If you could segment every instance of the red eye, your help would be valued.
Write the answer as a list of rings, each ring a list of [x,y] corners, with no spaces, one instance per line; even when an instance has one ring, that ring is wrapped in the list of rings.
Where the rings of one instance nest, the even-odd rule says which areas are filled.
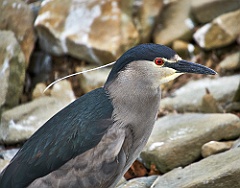
[[[162,58],[156,57],[158,58],[154,58],[156,59],[154,60],[156,65],[162,66],[164,64],[164,60]]]

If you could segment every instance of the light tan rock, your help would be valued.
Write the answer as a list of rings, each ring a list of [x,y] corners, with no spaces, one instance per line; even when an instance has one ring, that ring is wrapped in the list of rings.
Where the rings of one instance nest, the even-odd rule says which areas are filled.
[[[201,149],[201,153],[204,158],[209,156],[215,154],[228,150],[232,147],[234,142],[233,141],[223,142],[213,141],[211,141],[203,145]]]
[[[178,39],[186,41],[189,41],[192,37],[193,29],[195,24],[194,23],[190,16],[190,12],[191,0],[182,0],[178,1],[172,1],[164,7],[164,11],[163,9],[161,16],[160,14],[160,19],[156,28],[154,31],[153,38],[155,43],[157,43],[165,45],[171,45],[173,41]]]
[[[182,40],[175,40],[172,45],[172,49],[177,52],[178,55],[184,59],[188,59],[189,57],[198,53],[199,53],[200,50],[199,49],[197,46],[190,43],[186,42]]]
[[[230,44],[236,40],[240,33],[240,28],[239,21],[240,14],[240,10],[238,10],[233,12],[227,13],[216,18],[210,23],[207,23],[207,24],[203,26],[194,33],[194,38],[196,42],[197,42],[199,46],[205,49],[212,49],[226,46]]]
[[[9,30],[13,32],[17,40],[20,45],[22,50],[25,57],[26,68],[28,65],[30,56],[34,48],[36,38],[33,25],[34,20],[34,16],[32,11],[28,5],[22,1],[20,0],[0,0],[0,30]]]
[[[103,86],[105,82],[106,81],[111,69],[109,68],[101,68],[101,69],[85,73],[82,74],[78,76],[81,88],[85,94],[86,93],[89,92],[95,89]],[[90,66],[83,67],[79,67],[77,70],[77,72],[88,70],[93,68],[95,68],[91,66]]]
[[[72,83],[66,80],[61,80],[63,81],[57,82],[57,83],[53,85],[53,87],[50,92],[51,96],[57,98],[61,100],[69,101],[73,102],[76,98],[73,91],[71,84]]]
[[[41,97],[46,95],[48,94],[44,93],[44,91],[46,88],[46,84],[44,83],[38,83],[35,87],[32,93],[32,97],[33,99]]]
[[[235,52],[237,53],[234,53],[230,55],[229,55],[221,61],[219,65],[221,69],[226,70],[231,70],[231,71],[240,69],[240,52]]]
[[[218,113],[223,112],[215,98],[213,96],[207,88],[206,90],[206,94],[202,97],[201,108],[201,112],[206,113]]]
[[[137,26],[137,28],[139,32],[140,37],[140,41],[141,43],[145,43],[150,42],[152,32],[159,16],[163,7],[163,0],[134,0],[134,8],[133,12],[135,16],[134,17],[134,21]]]
[[[139,39],[138,31],[134,25],[130,13],[130,6],[132,6],[132,1],[124,1],[120,3],[120,0],[102,0],[100,4],[99,1],[67,0],[56,0],[54,1],[44,1],[41,8],[38,16],[35,22],[35,26],[40,40],[39,41],[42,49],[53,54],[61,55],[64,54],[69,54],[77,58],[83,59],[89,62],[101,64],[113,61],[127,49],[132,46],[138,43]],[[52,45],[52,49],[48,47]]]
[[[6,160],[0,159],[0,174],[2,170],[8,165],[10,161],[8,160]]]
[[[240,1],[236,0],[199,0],[193,0],[191,1],[192,5],[192,13],[197,20],[201,23],[206,23],[211,21],[218,16],[219,16],[222,14],[236,10],[240,8]]]

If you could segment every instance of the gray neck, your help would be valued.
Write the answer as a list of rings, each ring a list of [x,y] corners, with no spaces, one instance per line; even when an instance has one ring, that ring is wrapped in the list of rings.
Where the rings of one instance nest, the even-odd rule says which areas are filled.
[[[158,111],[160,99],[160,87],[153,87],[153,86],[150,80],[146,79],[149,78],[137,70],[128,69],[123,72],[119,74],[117,78],[111,83],[104,86],[110,96],[114,109],[113,114],[115,122],[118,122],[119,126],[122,127],[130,126],[137,135],[141,136],[144,134],[148,134],[145,136],[149,136],[152,130],[153,125]]]

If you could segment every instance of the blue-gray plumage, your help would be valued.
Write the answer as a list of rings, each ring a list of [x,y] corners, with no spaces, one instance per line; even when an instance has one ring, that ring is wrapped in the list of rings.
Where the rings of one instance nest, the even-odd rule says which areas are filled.
[[[151,44],[142,44],[129,50],[120,57],[116,62],[104,86],[86,94],[75,101],[56,114],[41,127],[23,146],[0,176],[0,188],[47,187],[82,187],[93,188],[97,187],[110,188],[114,187],[133,162],[137,157],[145,145],[151,133],[155,121],[159,106],[160,100],[160,84],[169,81],[186,72],[204,74],[216,74],[213,70],[198,64],[193,63],[183,60],[171,49],[163,45]]]

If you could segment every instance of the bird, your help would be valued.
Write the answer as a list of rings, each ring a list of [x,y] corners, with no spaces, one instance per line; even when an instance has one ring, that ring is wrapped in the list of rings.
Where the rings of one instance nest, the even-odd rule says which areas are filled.
[[[163,45],[151,43],[140,44],[128,50],[117,60],[113,66],[104,85],[103,86],[83,95],[58,112],[33,134],[24,144],[0,175],[0,188],[21,188],[26,187],[31,188],[36,187],[47,188],[52,187],[57,188],[73,188],[77,187],[84,188],[113,188],[136,159],[146,144],[151,133],[158,113],[161,95],[160,85],[176,78],[185,73],[191,73],[209,75],[213,75],[218,74],[213,70],[200,64],[184,60],[172,49]]]

